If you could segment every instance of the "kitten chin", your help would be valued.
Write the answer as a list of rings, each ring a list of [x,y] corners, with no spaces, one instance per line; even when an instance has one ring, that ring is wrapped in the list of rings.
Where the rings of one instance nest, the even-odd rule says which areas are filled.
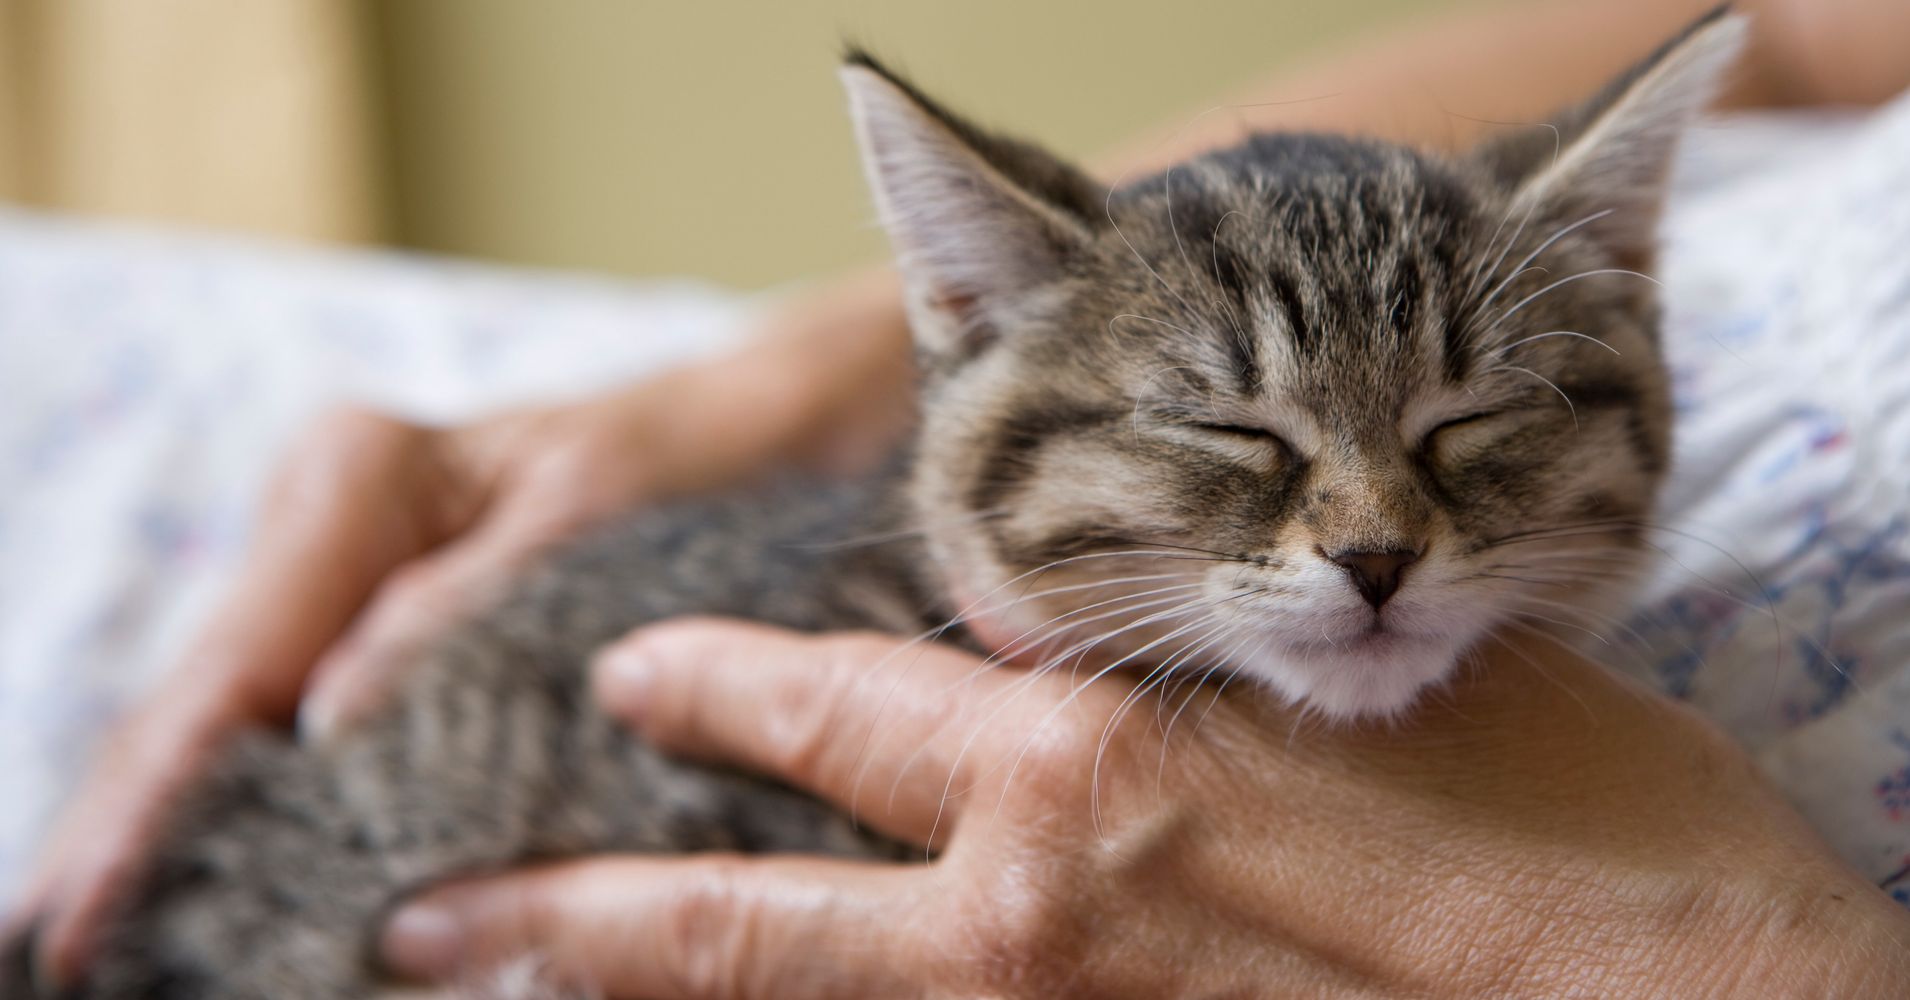
[[[1427,690],[1451,679],[1469,642],[1463,640],[1393,634],[1337,644],[1292,648],[1273,648],[1242,658],[1241,672],[1264,682],[1290,701],[1337,721],[1398,717],[1406,712]]]

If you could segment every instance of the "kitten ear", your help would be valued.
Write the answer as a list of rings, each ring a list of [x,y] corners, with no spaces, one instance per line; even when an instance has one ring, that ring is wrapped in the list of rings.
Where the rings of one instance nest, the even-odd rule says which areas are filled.
[[[1724,5],[1711,11],[1605,88],[1598,96],[1561,117],[1557,133],[1530,130],[1484,146],[1475,155],[1514,190],[1513,218],[1530,211],[1558,228],[1603,212],[1607,213],[1583,224],[1583,230],[1607,247],[1622,266],[1643,270],[1651,263],[1665,184],[1681,134],[1716,92],[1745,41],[1747,21]]]
[[[1093,213],[1101,210],[1103,189],[1070,166],[1033,146],[985,133],[942,108],[865,53],[852,50],[840,74],[850,98],[851,111],[879,216],[894,246],[907,289],[912,323],[920,346],[931,353],[969,350],[1030,319],[1042,305],[1042,292],[1066,274],[1069,258],[1080,253],[1091,237]]]

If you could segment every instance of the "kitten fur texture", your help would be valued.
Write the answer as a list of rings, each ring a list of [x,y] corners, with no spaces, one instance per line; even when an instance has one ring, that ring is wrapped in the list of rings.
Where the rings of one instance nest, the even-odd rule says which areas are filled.
[[[868,173],[904,275],[923,382],[918,436],[884,473],[858,483],[802,484],[644,511],[558,555],[492,611],[455,629],[424,655],[386,711],[318,746],[260,732],[241,741],[182,805],[84,981],[61,992],[37,989],[23,940],[0,960],[0,1000],[58,996],[89,999],[322,1000],[372,995],[381,983],[370,949],[378,919],[405,894],[448,876],[589,851],[799,851],[904,857],[814,800],[760,779],[663,758],[593,709],[584,680],[589,655],[634,626],[685,613],[736,615],[803,630],[872,628],[908,634],[959,619],[944,638],[1062,665],[1091,652],[1102,662],[1246,676],[1325,715],[1348,721],[1397,714],[1443,679],[1490,629],[1568,620],[1621,585],[1638,549],[1668,457],[1669,408],[1651,266],[1656,219],[1677,136],[1708,98],[1743,39],[1743,21],[1720,11],[1704,19],[1550,128],[1521,129],[1456,158],[1333,135],[1264,134],[1113,191],[1033,146],[975,128],[860,52],[842,70]],[[830,546],[877,531],[885,541]]]

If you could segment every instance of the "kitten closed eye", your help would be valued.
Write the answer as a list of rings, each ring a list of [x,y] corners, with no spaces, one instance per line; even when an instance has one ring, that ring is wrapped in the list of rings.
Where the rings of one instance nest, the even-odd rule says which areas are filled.
[[[1250,439],[1271,441],[1286,447],[1286,442],[1280,435],[1264,427],[1240,424],[1210,423],[1196,423],[1191,425],[1206,432]]]
[[[1520,433],[1542,423],[1553,414],[1543,409],[1514,408],[1476,412],[1442,422],[1427,431],[1420,440],[1420,452],[1436,466],[1457,465],[1497,448]]]
[[[1276,463],[1286,462],[1295,455],[1294,448],[1283,436],[1265,427],[1245,424],[1214,423],[1196,421],[1182,424],[1203,438],[1224,443],[1230,451],[1248,449],[1259,459]]]
[[[1467,428],[1474,428],[1502,414],[1506,411],[1480,411],[1439,423],[1424,434],[1422,438],[1422,448],[1431,448],[1439,437],[1449,432]]]

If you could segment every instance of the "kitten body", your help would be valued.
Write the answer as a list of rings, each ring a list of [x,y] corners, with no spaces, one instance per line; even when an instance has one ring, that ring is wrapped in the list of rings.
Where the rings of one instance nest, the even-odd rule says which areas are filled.
[[[938,611],[914,580],[922,557],[910,541],[848,547],[815,544],[859,534],[893,517],[888,476],[857,483],[792,485],[766,492],[656,510],[588,538],[528,577],[502,605],[446,635],[413,669],[390,707],[321,747],[300,747],[281,734],[252,734],[233,747],[172,821],[132,906],[116,919],[79,997],[341,999],[371,995],[377,984],[371,950],[378,919],[403,893],[452,873],[493,869],[505,863],[607,850],[673,852],[692,849],[904,856],[819,802],[756,778],[663,758],[590,705],[584,669],[593,652],[637,625],[690,613],[738,615],[806,631],[861,628],[914,631]],[[0,997],[30,997],[24,954],[13,955]]]
[[[585,676],[591,654],[635,626],[683,614],[730,614],[802,630],[921,631],[960,619],[943,638],[1060,663],[1086,653],[1146,669],[1183,656],[1185,669],[1227,668],[1343,720],[1400,713],[1494,627],[1568,618],[1614,588],[1634,560],[1668,452],[1669,413],[1649,268],[1656,215],[1673,144],[1739,43],[1741,23],[1713,14],[1560,122],[1451,159],[1346,137],[1261,135],[1113,193],[1034,147],[977,130],[865,56],[843,71],[879,208],[896,244],[922,364],[921,427],[907,459],[865,482],[795,486],[648,511],[576,545],[527,578],[504,603],[431,647],[388,709],[319,747],[261,734],[243,740],[180,809],[83,983],[62,995],[35,990],[21,941],[0,966],[0,998],[345,998],[375,990],[371,944],[380,916],[407,892],[453,875],[595,851],[801,851],[893,857],[905,854],[804,795],[758,779],[663,758],[592,707]],[[886,541],[833,546],[875,531]]]

